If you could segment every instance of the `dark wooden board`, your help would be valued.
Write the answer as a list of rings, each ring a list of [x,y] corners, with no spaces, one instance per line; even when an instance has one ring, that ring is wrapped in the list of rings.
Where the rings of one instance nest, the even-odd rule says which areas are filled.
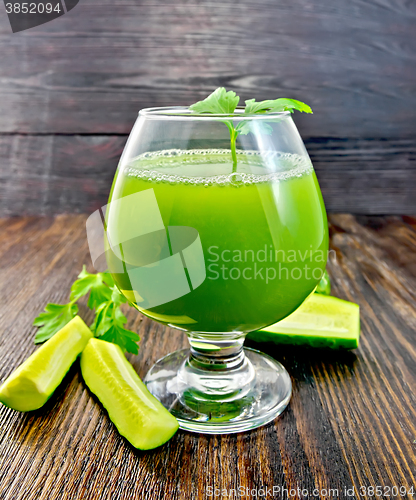
[[[235,435],[205,436],[179,431],[167,445],[149,452],[135,451],[117,432],[100,405],[83,384],[77,366],[73,367],[56,393],[43,409],[25,415],[0,406],[0,500],[95,500],[99,498],[123,499],[210,499],[208,487],[257,489],[276,486],[308,489],[311,498],[334,499],[333,491],[312,496],[313,490],[338,489],[338,498],[347,498],[344,489],[355,487],[355,495],[348,498],[372,498],[369,494],[358,495],[361,486],[416,486],[416,369],[415,365],[416,289],[416,219],[408,217],[360,217],[338,214],[330,217],[331,246],[337,257],[328,264],[335,296],[358,302],[361,308],[362,337],[359,349],[346,353],[252,344],[282,361],[291,373],[294,391],[290,406],[279,419],[260,429]],[[89,262],[85,233],[85,215],[0,219],[0,380],[4,380],[34,349],[32,321],[48,301],[66,302],[70,286],[83,264]],[[156,359],[176,348],[187,345],[184,334],[162,326],[130,310],[128,314],[130,328],[138,330],[142,338],[139,355],[130,358],[142,378]],[[227,498],[255,499],[254,495],[231,495]],[[81,313],[88,321],[92,318],[83,308]],[[302,499],[302,495],[292,494],[291,498]],[[274,498],[289,498],[285,493]],[[398,498],[415,498],[409,495]]]
[[[45,136],[21,135],[11,135],[9,136],[0,136],[0,160],[2,167],[0,171],[0,214],[7,215],[34,214],[53,214],[65,212],[75,213],[84,212],[90,213],[106,203],[115,171],[126,140],[126,136],[72,136],[50,135]]]
[[[193,103],[221,85],[237,90],[243,100],[254,97],[258,99],[286,96],[306,101],[314,110],[314,116],[297,114],[295,120],[313,158],[329,210],[371,214],[390,213],[416,213],[414,160],[416,148],[414,129],[416,122],[416,4],[408,0],[337,0],[313,2],[309,0],[226,0],[170,0],[159,2],[128,0],[84,0],[67,14],[53,21],[13,35],[2,5],[0,19],[0,215],[53,214],[64,212],[89,212],[105,201],[119,154],[140,109],[144,107]]]
[[[4,215],[72,213],[93,211],[106,203],[115,170],[126,140],[125,136],[6,135],[0,138],[0,214]],[[305,141],[318,175],[326,205],[328,211],[375,214],[399,213],[416,214],[416,156],[412,140],[359,140],[322,139]]]
[[[255,98],[292,97],[307,101],[315,111],[314,116],[298,116],[297,121],[304,137],[413,138],[416,119],[416,29],[416,4],[408,0],[337,0],[313,2],[309,0],[226,0],[171,0],[160,2],[128,0],[83,0],[67,15],[36,28],[13,34],[3,9],[0,18],[0,132],[55,133],[128,133],[140,107],[192,103],[222,84],[237,91],[243,99]]]

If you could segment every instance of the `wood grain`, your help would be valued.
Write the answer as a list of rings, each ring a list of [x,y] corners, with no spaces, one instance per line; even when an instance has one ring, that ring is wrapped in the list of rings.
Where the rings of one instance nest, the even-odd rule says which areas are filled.
[[[90,213],[106,203],[116,167],[126,140],[125,136],[8,135],[0,137],[0,164],[7,166],[0,175],[0,214],[5,215],[39,214],[44,215],[67,212],[74,213]],[[347,140],[322,138],[318,140],[308,140],[306,144],[317,173],[328,211],[375,214],[416,214],[416,156],[412,140]]]
[[[416,113],[416,59],[415,3],[405,0],[337,0],[312,2],[308,0],[258,1],[246,0],[171,0],[160,2],[125,0],[84,0],[68,14],[50,23],[13,35],[5,15],[0,17],[0,65],[2,72],[0,83],[0,132],[51,133],[128,133],[139,109],[144,107],[192,103],[222,85],[238,91],[242,98],[268,99],[282,95],[307,101],[315,111],[314,117],[300,115],[297,119],[304,137],[413,138]]]
[[[316,487],[321,493],[314,498],[330,499],[336,497],[328,489],[339,489],[337,498],[371,498],[369,494],[359,495],[359,488],[365,486],[416,486],[416,401],[415,332],[416,324],[416,218],[395,216],[379,217],[335,214],[330,217],[331,245],[337,257],[328,263],[334,295],[358,302],[361,308],[362,336],[359,350],[346,353],[252,344],[283,362],[292,377],[294,392],[290,405],[281,417],[267,426],[250,432],[225,436],[207,436],[181,432],[161,448],[148,452],[135,451],[117,432],[98,402],[87,390],[81,379],[78,366],[73,367],[56,393],[43,409],[24,415],[1,406],[0,411],[0,500],[92,499],[209,499],[207,487],[260,489],[266,487],[305,488],[312,492]],[[66,301],[70,286],[83,264],[89,262],[85,233],[85,215],[52,217],[27,217],[0,219],[0,380],[4,380],[34,349],[32,321],[46,303]],[[139,355],[130,358],[142,378],[156,359],[176,348],[187,345],[183,333],[161,326],[131,310],[128,314],[129,326],[139,332],[142,338]],[[253,494],[231,494],[228,498],[255,498]],[[355,496],[346,497],[344,487],[355,488]],[[289,498],[284,494],[265,494],[263,498]],[[91,316],[84,307],[80,313],[89,321]],[[290,496],[299,500],[305,497],[296,493]]]
[[[0,215],[39,214],[45,215],[66,212],[86,212],[90,213],[106,203],[118,162],[127,137],[111,136],[63,136],[57,135],[37,136],[13,135],[0,137],[0,163],[5,166],[0,175]]]
[[[58,20],[13,35],[6,15],[0,16],[0,215],[52,215],[64,212],[90,212],[105,201],[118,158],[139,110],[143,107],[193,103],[221,85],[236,90],[243,100],[288,96],[309,102],[314,111],[314,116],[297,114],[295,119],[316,166],[329,211],[375,214],[416,214],[415,188],[416,58],[416,3],[406,0],[319,0],[284,0],[277,2],[266,0],[166,0],[159,2],[128,0],[84,0]]]

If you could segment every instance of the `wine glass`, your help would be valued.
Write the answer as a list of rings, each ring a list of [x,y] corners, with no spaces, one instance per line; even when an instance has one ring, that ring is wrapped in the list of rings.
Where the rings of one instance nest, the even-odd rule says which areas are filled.
[[[181,428],[202,433],[230,433],[255,428],[272,420],[284,410],[291,396],[291,380],[285,368],[273,358],[256,350],[242,347],[246,334],[261,329],[288,316],[313,292],[325,268],[328,246],[327,220],[320,189],[309,157],[289,112],[250,115],[237,108],[232,115],[197,114],[185,107],[146,108],[140,112],[121,158],[114,180],[105,217],[107,264],[119,290],[141,313],[163,324],[183,330],[188,336],[190,348],[174,352],[157,361],[145,378],[146,386],[178,420]],[[233,127],[242,130],[235,143],[230,142],[229,130]]]

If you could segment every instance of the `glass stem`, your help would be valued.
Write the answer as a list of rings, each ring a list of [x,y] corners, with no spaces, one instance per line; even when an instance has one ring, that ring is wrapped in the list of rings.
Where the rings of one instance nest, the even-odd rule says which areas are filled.
[[[245,334],[220,333],[216,334],[203,334],[196,332],[189,332],[188,336],[191,348],[189,357],[181,370],[181,378],[191,389],[192,393],[200,399],[210,399],[214,397],[220,400],[224,400],[236,397],[241,397],[250,387],[250,383],[254,378],[254,369],[246,357],[243,348]]]
[[[208,336],[193,332],[187,334],[191,348],[190,361],[193,365],[197,366],[201,369],[214,370],[228,370],[236,367],[243,363],[244,359],[244,355],[243,346],[245,335],[229,336],[225,334],[220,334],[217,336]]]

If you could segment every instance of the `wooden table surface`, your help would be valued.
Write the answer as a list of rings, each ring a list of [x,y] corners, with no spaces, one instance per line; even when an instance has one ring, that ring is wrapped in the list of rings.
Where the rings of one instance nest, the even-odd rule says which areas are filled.
[[[416,487],[416,366],[415,362],[416,294],[416,219],[408,217],[361,217],[337,214],[330,217],[331,247],[336,250],[336,260],[329,263],[334,295],[360,303],[361,309],[362,333],[360,348],[353,352],[339,352],[252,344],[284,363],[293,380],[293,397],[282,417],[264,427],[236,435],[208,436],[179,431],[170,442],[156,450],[144,452],[135,450],[119,435],[98,402],[88,391],[81,378],[78,365],[72,368],[62,384],[43,409],[25,414],[0,406],[0,500],[153,499],[261,498],[327,498],[371,498],[371,487],[381,486],[386,497],[413,498],[412,491],[402,496],[388,487]],[[71,285],[84,263],[89,263],[85,232],[85,215],[52,217],[0,219],[0,379],[4,380],[34,349],[32,321],[48,301],[65,303]],[[154,361],[168,352],[186,345],[186,335],[160,325],[130,310],[129,326],[141,334],[140,353],[130,359],[142,378]],[[80,314],[91,320],[85,307]],[[287,488],[288,492],[278,493],[276,487]],[[289,491],[298,488],[308,491]]]

